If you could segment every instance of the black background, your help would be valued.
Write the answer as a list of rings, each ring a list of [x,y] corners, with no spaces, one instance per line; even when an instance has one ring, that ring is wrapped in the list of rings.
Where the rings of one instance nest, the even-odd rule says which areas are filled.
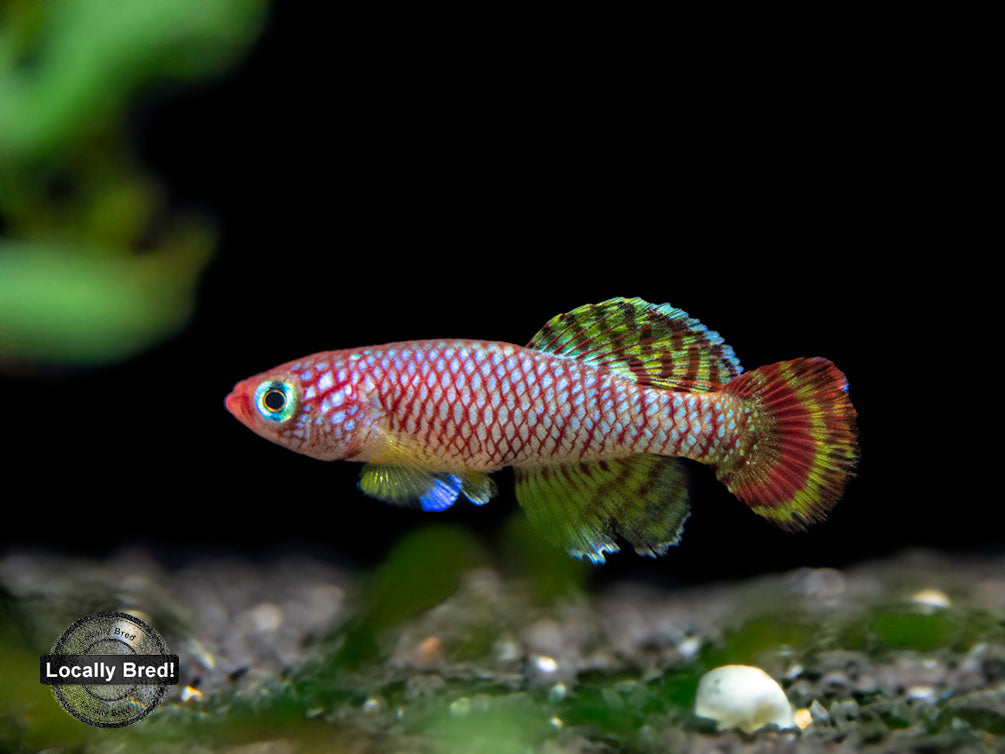
[[[825,355],[845,371],[861,421],[861,471],[828,521],[801,535],[784,534],[743,508],[703,466],[693,466],[693,511],[681,545],[660,561],[617,555],[604,573],[634,572],[656,580],[728,577],[802,565],[838,565],[918,546],[972,549],[1000,546],[1003,537],[974,514],[980,504],[950,474],[954,432],[963,433],[937,392],[952,385],[953,281],[929,272],[945,262],[944,219],[927,197],[943,190],[948,162],[916,97],[927,72],[900,68],[874,47],[869,58],[810,36],[783,53],[753,45],[729,53],[706,28],[669,36],[613,30],[606,36],[552,24],[538,35],[533,20],[501,30],[483,20],[441,30],[434,19],[325,20],[284,4],[242,64],[217,81],[149,93],[131,113],[133,148],[166,186],[172,207],[211,217],[221,232],[221,247],[200,288],[198,311],[184,333],[129,363],[78,373],[5,377],[10,445],[5,452],[7,546],[36,545],[99,556],[131,543],[148,544],[170,561],[194,551],[234,549],[253,557],[293,547],[365,564],[377,563],[401,534],[432,520],[457,522],[490,539],[516,509],[509,470],[499,474],[500,496],[481,509],[461,503],[441,515],[398,509],[362,497],[355,488],[357,465],[311,461],[258,438],[227,414],[222,401],[235,382],[276,364],[317,351],[414,338],[469,337],[524,343],[554,314],[614,296],[637,296],[678,306],[724,336],[747,368],[798,356]]]

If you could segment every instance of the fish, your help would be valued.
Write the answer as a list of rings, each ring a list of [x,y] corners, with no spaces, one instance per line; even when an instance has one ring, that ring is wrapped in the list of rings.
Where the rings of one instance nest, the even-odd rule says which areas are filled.
[[[825,519],[854,475],[859,456],[855,410],[849,398],[846,376],[824,357],[797,358],[746,371],[723,338],[680,309],[635,298],[614,298],[554,316],[525,346],[488,340],[433,339],[321,352],[291,361],[237,383],[224,402],[230,413],[259,436],[316,459],[362,462],[358,486],[365,495],[393,504],[443,512],[461,498],[481,506],[499,493],[491,473],[512,466],[516,499],[534,525],[573,556],[601,564],[625,542],[642,556],[661,556],[678,543],[690,511],[687,468],[693,461],[713,467],[716,477],[752,511],[785,530],[798,531]]]

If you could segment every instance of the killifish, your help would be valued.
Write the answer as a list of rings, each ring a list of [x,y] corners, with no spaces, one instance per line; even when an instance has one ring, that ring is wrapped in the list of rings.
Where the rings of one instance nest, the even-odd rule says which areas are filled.
[[[480,506],[498,493],[490,474],[510,465],[515,471],[515,496],[532,522],[573,555],[599,563],[624,540],[641,555],[661,555],[678,542],[690,509],[684,458],[712,466],[718,479],[757,514],[790,531],[823,519],[842,495],[857,463],[856,411],[849,399],[846,377],[826,358],[799,358],[744,372],[733,350],[719,335],[679,309],[637,299],[616,298],[553,317],[524,347],[503,342],[457,339],[423,340],[323,352],[292,361],[239,382],[225,400],[227,409],[254,432],[289,449],[319,459],[363,462],[358,486],[367,495],[392,503],[441,512],[462,496]]]

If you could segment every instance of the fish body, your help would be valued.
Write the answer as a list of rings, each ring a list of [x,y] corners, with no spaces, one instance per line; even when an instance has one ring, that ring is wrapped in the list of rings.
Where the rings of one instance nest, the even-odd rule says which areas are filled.
[[[399,342],[377,347],[320,353],[279,367],[296,392],[301,410],[283,431],[283,445],[322,460],[378,461],[452,472],[476,471],[493,472],[508,466],[531,466],[622,457],[643,452],[712,460],[735,443],[737,409],[729,396],[672,392],[645,387],[617,373],[583,362],[505,343],[461,340]],[[234,392],[250,396],[269,374],[253,377]],[[241,416],[255,418],[249,401],[239,411]]]
[[[461,495],[480,505],[497,493],[490,473],[511,465],[516,471],[516,496],[531,519],[575,555],[601,563],[623,537],[641,554],[658,555],[677,542],[689,509],[685,472],[680,457],[711,465],[731,490],[757,512],[784,527],[795,529],[823,517],[841,493],[857,459],[854,418],[843,375],[826,359],[801,359],[743,373],[737,358],[719,336],[674,307],[653,305],[638,299],[614,299],[554,317],[526,346],[475,340],[424,340],[318,353],[280,366],[240,382],[226,399],[227,410],[257,433],[288,448],[319,459],[364,461],[359,487],[367,494],[395,504],[417,504],[428,510],[445,510]]]

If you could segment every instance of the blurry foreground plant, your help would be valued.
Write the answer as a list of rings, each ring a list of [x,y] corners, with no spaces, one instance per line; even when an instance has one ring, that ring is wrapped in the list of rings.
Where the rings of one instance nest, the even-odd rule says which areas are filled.
[[[214,248],[214,230],[205,220],[169,215],[158,182],[145,174],[130,152],[124,126],[129,101],[167,83],[203,79],[227,69],[244,53],[264,22],[265,0],[174,0],[160,3],[147,0],[54,0],[44,3],[16,1],[0,5],[0,235],[0,368],[10,364],[83,365],[126,358],[168,336],[184,324],[191,310],[196,283]]]

